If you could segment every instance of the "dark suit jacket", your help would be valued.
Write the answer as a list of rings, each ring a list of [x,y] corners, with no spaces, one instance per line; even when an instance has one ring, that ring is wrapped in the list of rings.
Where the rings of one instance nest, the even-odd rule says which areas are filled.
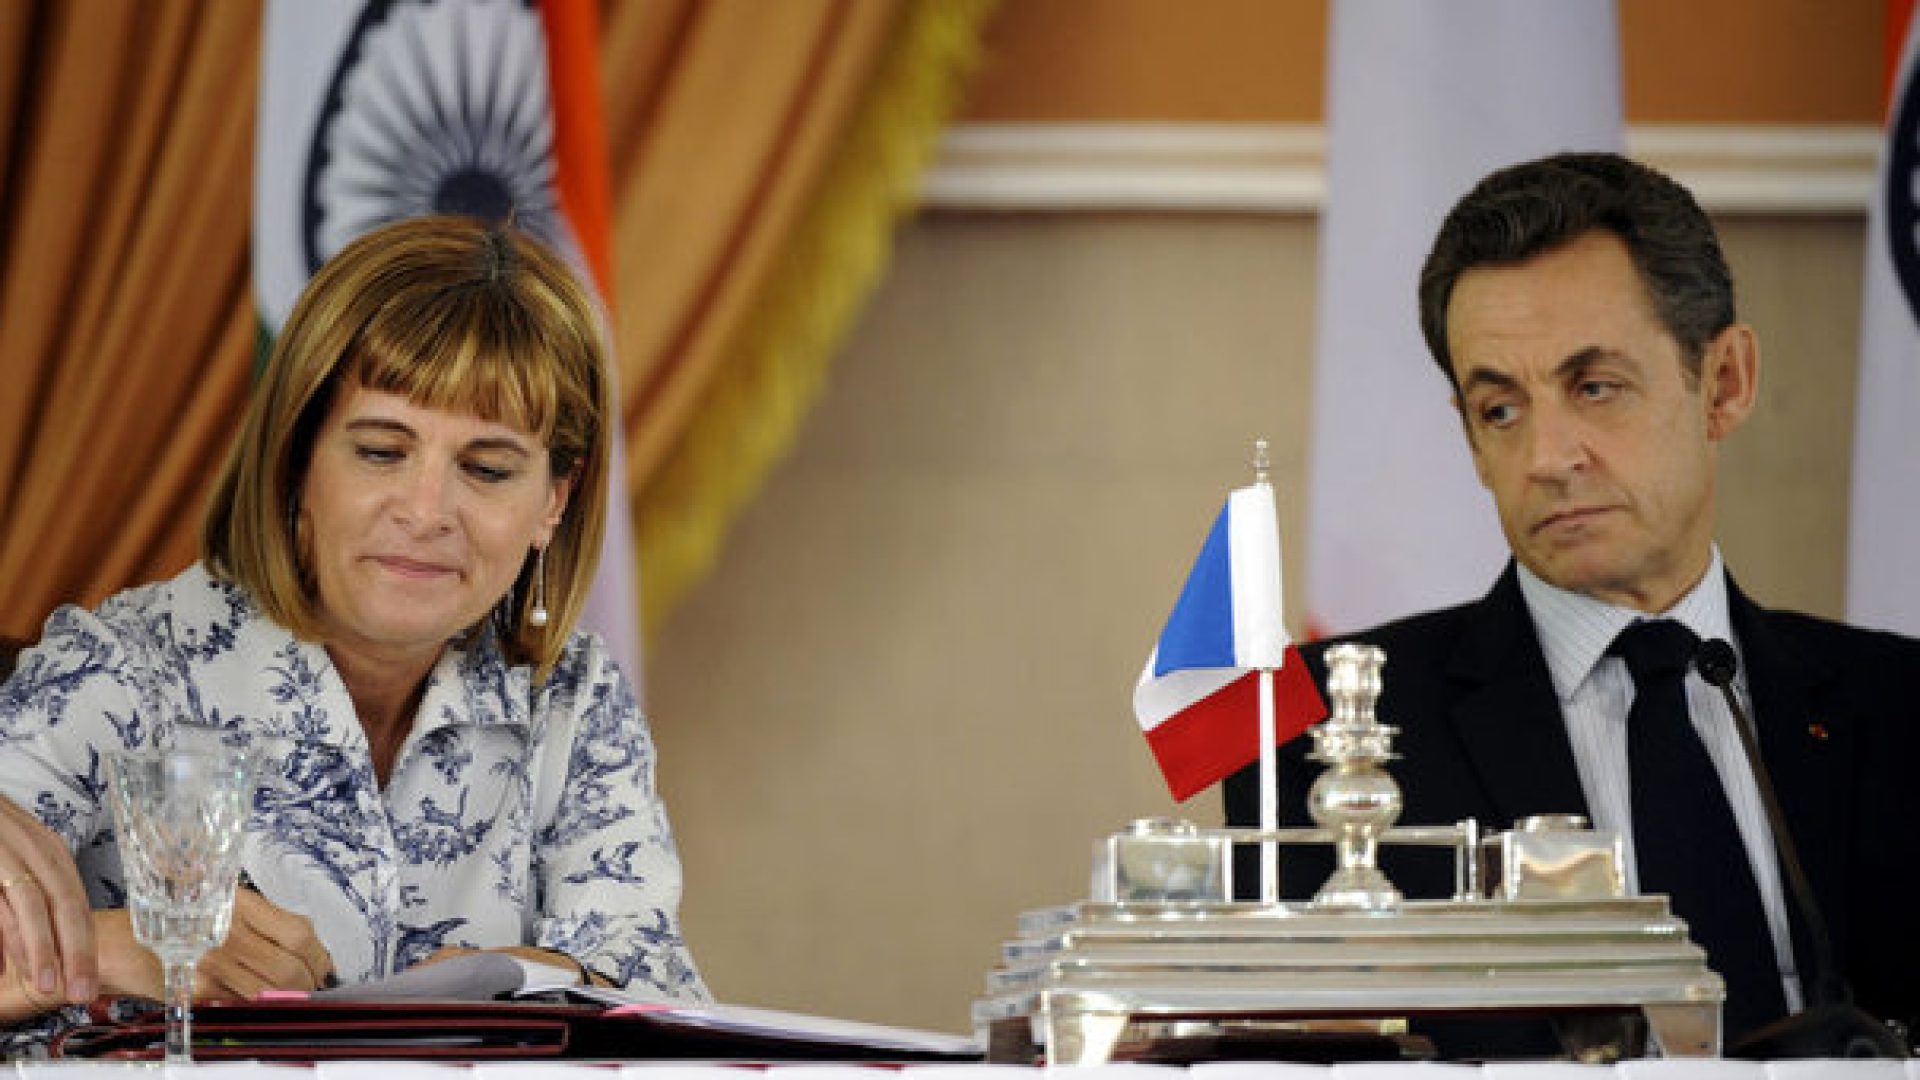
[[[1833,941],[1834,954],[1858,1004],[1877,1016],[1912,1023],[1920,1016],[1920,697],[1920,641],[1756,606],[1729,582],[1731,621],[1742,650],[1759,745]],[[1518,818],[1541,813],[1588,813],[1557,697],[1512,565],[1479,602],[1407,618],[1348,638],[1382,647],[1387,655],[1378,716],[1401,729],[1394,747],[1403,757],[1391,767],[1406,796],[1401,824],[1444,824],[1472,816],[1488,830],[1506,829]],[[1448,896],[1452,881],[1451,862],[1426,849],[1383,850],[1382,865],[1406,895],[1416,898]],[[1305,794],[1322,767],[1304,760],[1312,739],[1303,737],[1282,748],[1278,766],[1282,823],[1306,825]],[[1329,849],[1308,849],[1283,860],[1283,889],[1288,897],[1307,898],[1331,869]],[[1251,768],[1227,780],[1223,791],[1230,824],[1257,823],[1257,781]],[[1796,952],[1804,986],[1814,987],[1813,956],[1796,914]],[[1324,687],[1326,641],[1303,649],[1316,678]]]

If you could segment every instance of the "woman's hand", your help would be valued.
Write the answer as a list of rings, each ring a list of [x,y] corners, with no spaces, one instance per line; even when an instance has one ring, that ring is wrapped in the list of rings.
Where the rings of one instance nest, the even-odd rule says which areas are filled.
[[[100,982],[90,906],[74,860],[65,840],[8,798],[0,797],[0,934],[8,983],[16,983],[34,999],[52,1004],[91,1001]]]
[[[310,990],[325,987],[334,973],[334,963],[308,917],[277,906],[249,887],[237,889],[232,926],[223,945],[206,956],[199,966],[200,987],[210,996],[250,998],[263,989]]]
[[[195,1000],[251,998],[264,989],[309,990],[320,988],[334,969],[331,957],[314,932],[310,919],[274,905],[252,889],[237,889],[232,922],[225,942],[207,953],[196,966]],[[129,911],[119,910],[96,912],[103,984],[109,993],[140,995],[161,1001],[164,994],[164,972],[158,959],[134,939]]]

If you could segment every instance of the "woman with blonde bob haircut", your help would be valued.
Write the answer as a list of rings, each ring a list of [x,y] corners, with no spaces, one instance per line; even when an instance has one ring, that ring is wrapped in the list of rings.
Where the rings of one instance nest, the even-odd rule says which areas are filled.
[[[99,992],[159,995],[160,968],[130,937],[119,856],[97,778],[100,753],[210,740],[252,746],[266,763],[250,821],[243,888],[228,939],[198,965],[199,993],[219,997],[369,980],[467,950],[504,951],[668,998],[706,997],[676,926],[681,874],[655,784],[652,742],[631,686],[597,636],[577,629],[606,521],[611,411],[601,322],[592,300],[558,256],[524,233],[470,219],[429,216],[381,228],[349,244],[311,279],[277,342],[205,515],[202,562],[174,579],[120,593],[93,612],[62,607],[0,695],[0,928],[6,951],[0,1017],[35,1018]]]
[[[319,636],[318,612],[297,549],[290,507],[328,399],[344,379],[367,389],[398,393],[428,408],[457,408],[536,434],[550,449],[552,474],[571,481],[570,511],[546,552],[544,593],[550,615],[543,625],[532,625],[534,558],[508,597],[515,610],[499,612],[510,659],[549,669],[581,611],[593,578],[605,523],[610,411],[603,340],[595,305],[561,259],[522,233],[488,227],[467,218],[415,218],[365,236],[321,268],[287,321],[210,504],[202,537],[209,567],[245,588],[269,615],[297,633]]]

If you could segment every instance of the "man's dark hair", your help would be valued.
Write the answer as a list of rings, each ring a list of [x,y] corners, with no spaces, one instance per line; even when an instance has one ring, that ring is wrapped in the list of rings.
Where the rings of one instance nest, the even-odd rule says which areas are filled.
[[[1658,318],[1680,346],[1689,382],[1697,381],[1705,345],[1735,320],[1731,276],[1712,225],[1690,193],[1666,175],[1620,155],[1608,153],[1564,153],[1507,167],[1486,177],[1454,206],[1444,221],[1421,271],[1418,290],[1422,331],[1432,355],[1455,390],[1459,389],[1447,340],[1447,308],[1458,277],[1474,267],[1518,264],[1598,229],[1617,235],[1625,244]]]

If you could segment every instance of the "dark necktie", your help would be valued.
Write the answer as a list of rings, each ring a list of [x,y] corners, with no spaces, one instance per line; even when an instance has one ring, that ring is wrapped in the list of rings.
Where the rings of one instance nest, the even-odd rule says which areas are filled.
[[[1635,854],[1641,892],[1666,894],[1728,986],[1722,1030],[1729,1041],[1785,1013],[1783,991],[1772,936],[1751,866],[1723,785],[1689,717],[1684,678],[1700,642],[1694,633],[1674,620],[1638,621],[1620,633],[1608,651],[1624,659],[1637,688],[1628,716],[1628,755]]]

